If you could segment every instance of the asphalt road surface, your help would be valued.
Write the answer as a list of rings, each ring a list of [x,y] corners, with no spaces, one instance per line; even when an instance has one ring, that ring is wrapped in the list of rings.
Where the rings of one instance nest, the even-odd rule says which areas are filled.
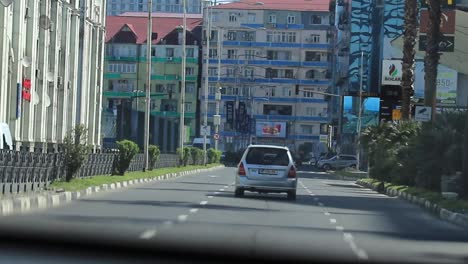
[[[288,201],[285,194],[271,194],[263,195],[247,192],[244,198],[234,198],[234,168],[225,168],[214,171],[187,176],[169,180],[137,185],[132,187],[94,195],[75,201],[65,206],[7,218],[16,223],[46,224],[50,226],[65,226],[68,230],[91,229],[104,235],[111,233],[143,240],[155,240],[162,237],[174,237],[186,243],[200,246],[201,242],[205,245],[224,243],[228,245],[241,245],[252,254],[268,254],[273,250],[278,254],[299,254],[313,256],[324,256],[366,261],[391,260],[397,262],[401,260],[428,263],[468,262],[468,234],[467,230],[442,221],[429,213],[410,203],[357,186],[351,181],[338,180],[325,172],[298,172],[299,181],[296,201]]]

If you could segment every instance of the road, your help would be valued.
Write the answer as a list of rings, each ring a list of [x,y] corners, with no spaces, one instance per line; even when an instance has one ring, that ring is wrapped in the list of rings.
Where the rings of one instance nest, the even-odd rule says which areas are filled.
[[[323,256],[366,261],[411,261],[427,263],[468,262],[468,231],[440,220],[413,204],[357,186],[351,181],[338,180],[325,172],[299,172],[298,196],[296,201],[288,201],[284,194],[261,195],[247,192],[244,198],[234,198],[234,168],[224,168],[215,171],[134,186],[129,188],[90,196],[60,207],[9,218],[12,222],[42,223],[52,226],[64,226],[71,230],[83,228],[93,228],[94,232],[111,233],[142,240],[150,240],[165,237],[182,237],[184,243],[198,245],[202,239],[206,245],[219,243],[224,241],[230,245],[240,245],[250,250],[252,254],[268,254],[273,250],[278,254],[284,252],[309,256]]]

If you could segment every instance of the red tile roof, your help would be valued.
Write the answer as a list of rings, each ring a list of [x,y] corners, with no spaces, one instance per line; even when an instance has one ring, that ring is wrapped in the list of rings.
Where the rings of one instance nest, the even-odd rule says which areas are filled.
[[[153,17],[157,17],[161,18],[165,17],[182,18],[184,14],[180,13],[169,13],[157,12],[153,12],[152,15]],[[126,12],[121,14],[118,16],[122,16],[141,17],[147,17],[148,15],[148,13],[144,12]],[[186,14],[186,17],[189,18],[201,18],[204,16],[201,14]]]
[[[274,10],[297,11],[329,11],[329,6],[330,0],[240,0],[242,1],[218,5],[213,7],[217,9],[229,9],[252,10]]]
[[[128,25],[130,29],[134,32],[137,38],[136,44],[142,44],[146,42],[147,36],[147,17],[141,16],[108,16],[106,23],[106,42],[110,41],[125,25]],[[161,39],[171,32],[178,26],[183,24],[183,19],[176,17],[153,17],[153,32],[158,34],[158,38],[155,40],[153,40],[153,44],[157,44]],[[187,30],[191,30],[202,23],[202,18],[187,18]]]

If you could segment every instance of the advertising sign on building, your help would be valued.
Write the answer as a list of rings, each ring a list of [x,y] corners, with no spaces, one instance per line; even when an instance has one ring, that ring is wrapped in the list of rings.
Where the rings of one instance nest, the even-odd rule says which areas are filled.
[[[402,61],[400,60],[383,60],[382,69],[382,84],[385,85],[399,85],[401,84],[402,74]]]
[[[257,122],[256,125],[256,136],[259,137],[266,137],[281,138],[285,138],[286,136],[286,123],[284,122]]]
[[[437,86],[437,99],[438,103],[451,104],[455,104],[457,96],[457,87],[458,75],[457,71],[442,65],[438,65]],[[425,77],[424,68],[424,62],[416,62],[415,67],[415,83],[414,81],[415,92],[414,96],[419,99],[424,98]]]

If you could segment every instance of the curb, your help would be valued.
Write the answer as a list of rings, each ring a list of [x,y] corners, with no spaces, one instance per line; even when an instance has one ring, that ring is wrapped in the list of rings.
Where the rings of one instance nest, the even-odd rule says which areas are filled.
[[[198,169],[180,172],[178,173],[170,173],[150,178],[131,180],[108,184],[103,184],[99,186],[92,186],[80,191],[55,193],[46,193],[28,197],[22,197],[0,200],[0,216],[5,216],[20,213],[26,213],[34,210],[50,208],[60,206],[75,200],[81,199],[83,197],[97,193],[126,188],[136,184],[139,184],[164,180],[190,175],[202,172],[209,172],[220,168],[224,168],[224,165],[218,166],[206,169]]]
[[[431,202],[423,198],[418,197],[405,192],[398,191],[393,189],[385,189],[385,193],[389,196],[398,197],[401,199],[406,200],[423,208],[428,210],[436,215],[441,219],[459,226],[463,227],[468,228],[468,216],[466,215],[450,211],[446,209],[442,208],[437,204]],[[375,191],[377,188],[371,184],[358,180],[356,184],[369,188]]]

